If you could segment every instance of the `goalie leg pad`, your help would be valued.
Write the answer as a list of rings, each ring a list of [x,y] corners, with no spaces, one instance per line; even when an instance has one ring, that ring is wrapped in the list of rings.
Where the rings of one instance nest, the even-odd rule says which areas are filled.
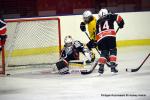
[[[93,62],[95,59],[95,54],[87,48],[84,48],[83,52],[85,56],[89,62]]]
[[[69,69],[68,62],[65,60],[60,60],[60,61],[56,63],[57,68],[60,74],[68,74],[69,73]]]

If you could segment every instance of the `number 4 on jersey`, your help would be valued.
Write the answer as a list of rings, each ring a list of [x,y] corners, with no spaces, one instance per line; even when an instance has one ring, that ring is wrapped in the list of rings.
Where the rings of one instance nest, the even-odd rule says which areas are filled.
[[[109,29],[109,26],[108,21],[105,21],[104,26],[103,24],[103,29]]]
[[[101,31],[109,29],[109,26],[108,21],[105,21],[103,25],[102,26],[102,30],[100,24],[99,26],[99,30]]]

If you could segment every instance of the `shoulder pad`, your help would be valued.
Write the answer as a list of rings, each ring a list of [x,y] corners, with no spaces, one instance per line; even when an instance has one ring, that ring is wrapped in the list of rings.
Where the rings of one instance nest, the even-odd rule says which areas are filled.
[[[82,44],[80,41],[79,41],[74,41],[74,46],[77,48],[83,45]]]

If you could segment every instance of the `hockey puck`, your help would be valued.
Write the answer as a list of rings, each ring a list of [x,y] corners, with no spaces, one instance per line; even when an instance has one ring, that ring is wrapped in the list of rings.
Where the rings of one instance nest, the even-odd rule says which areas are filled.
[[[126,72],[131,72],[133,71],[129,68],[128,70],[126,67]]]
[[[7,74],[5,75],[10,76],[12,74]]]

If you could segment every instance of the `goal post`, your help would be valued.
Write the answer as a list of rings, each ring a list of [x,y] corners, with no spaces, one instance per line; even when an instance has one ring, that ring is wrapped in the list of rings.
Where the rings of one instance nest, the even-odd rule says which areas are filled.
[[[8,37],[6,41],[6,43],[1,53],[0,58],[1,59],[0,74],[5,74],[5,68],[7,71],[7,68],[14,66],[38,65],[54,63],[54,62],[58,61],[60,55],[61,49],[61,35],[60,20],[59,18],[41,17],[38,17],[34,18],[26,18],[12,19],[8,19],[6,20],[7,24],[7,31],[6,33]]]
[[[0,65],[0,74],[5,74],[5,51],[3,46],[2,49],[0,53],[0,60],[1,58]]]

